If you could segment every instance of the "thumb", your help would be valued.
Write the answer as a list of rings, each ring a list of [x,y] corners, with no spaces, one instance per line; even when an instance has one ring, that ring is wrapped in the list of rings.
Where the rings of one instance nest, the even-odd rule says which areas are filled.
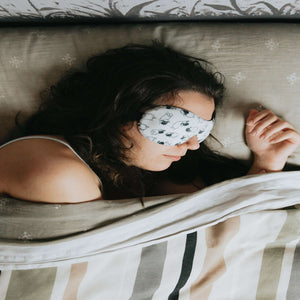
[[[249,115],[256,115],[259,111],[256,109],[250,109],[250,111]]]
[[[251,125],[251,121],[252,119],[259,111],[255,109],[251,109],[248,116],[247,121],[247,125]]]

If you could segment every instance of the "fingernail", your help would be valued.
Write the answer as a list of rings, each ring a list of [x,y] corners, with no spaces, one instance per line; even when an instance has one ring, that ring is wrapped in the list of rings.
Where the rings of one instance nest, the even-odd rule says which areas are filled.
[[[260,104],[261,105],[257,105],[255,108],[256,110],[261,111],[266,109],[264,106]]]

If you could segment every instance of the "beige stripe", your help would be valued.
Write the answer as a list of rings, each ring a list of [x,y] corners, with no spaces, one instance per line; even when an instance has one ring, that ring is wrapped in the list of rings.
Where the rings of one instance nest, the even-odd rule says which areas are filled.
[[[12,271],[2,271],[0,277],[0,300],[6,298],[6,295],[8,288],[11,276]]]
[[[286,299],[287,297],[287,292],[289,285],[291,277],[291,273],[293,265],[295,249],[299,240],[298,239],[296,240],[291,242],[287,244],[285,250],[283,258],[281,272],[277,291],[276,300]]]
[[[81,283],[86,273],[88,264],[87,262],[85,262],[81,263],[73,264],[71,268],[69,280],[63,297],[63,300],[73,300],[77,299],[77,295],[80,283]]]
[[[226,270],[226,266],[224,258],[224,252],[225,248],[230,240],[238,233],[240,225],[240,217],[235,217],[227,220],[216,225],[206,228],[206,236],[207,250],[206,255],[204,260],[204,264],[200,274],[191,288],[191,300],[199,300],[208,298],[214,283]]]
[[[51,295],[50,300],[55,300],[62,299],[67,286],[70,275],[71,266],[70,264],[68,265],[64,265],[57,267],[56,275]]]
[[[281,291],[278,290],[279,282],[283,266],[284,254],[286,250],[286,244],[293,241],[297,240],[299,236],[299,219],[293,210],[287,210],[287,216],[286,221],[283,226],[275,241],[267,244],[264,250],[263,257],[258,285],[257,290],[256,299],[276,299],[277,294],[282,293],[282,289]]]
[[[9,286],[6,295],[6,300],[30,300],[49,299],[51,294],[56,274],[56,270],[55,266],[50,268],[33,269],[19,270],[13,270],[11,276]]]
[[[94,299],[92,300],[129,299],[132,292],[141,255],[141,250],[138,246],[134,248],[116,251],[102,254],[90,260],[89,259],[87,271],[80,285],[77,300],[87,300]]]

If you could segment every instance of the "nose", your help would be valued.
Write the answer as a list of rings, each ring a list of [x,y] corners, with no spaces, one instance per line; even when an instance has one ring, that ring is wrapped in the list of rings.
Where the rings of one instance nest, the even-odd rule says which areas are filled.
[[[192,150],[196,150],[200,148],[200,145],[196,135],[194,136],[189,139],[184,143],[178,146],[182,146],[184,145],[188,148],[186,149]]]

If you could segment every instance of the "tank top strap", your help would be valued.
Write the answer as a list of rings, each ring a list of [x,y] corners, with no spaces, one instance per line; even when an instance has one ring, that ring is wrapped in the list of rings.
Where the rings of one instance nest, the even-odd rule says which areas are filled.
[[[0,146],[0,149],[10,144],[21,140],[32,139],[43,139],[52,140],[60,143],[64,145],[70,149],[88,168],[96,175],[100,183],[100,187],[101,193],[103,190],[103,185],[101,180],[99,177],[91,168],[83,159],[71,146],[71,145],[64,141],[58,138],[48,136],[40,135],[34,135],[32,136],[28,136],[17,138],[7,142]]]

